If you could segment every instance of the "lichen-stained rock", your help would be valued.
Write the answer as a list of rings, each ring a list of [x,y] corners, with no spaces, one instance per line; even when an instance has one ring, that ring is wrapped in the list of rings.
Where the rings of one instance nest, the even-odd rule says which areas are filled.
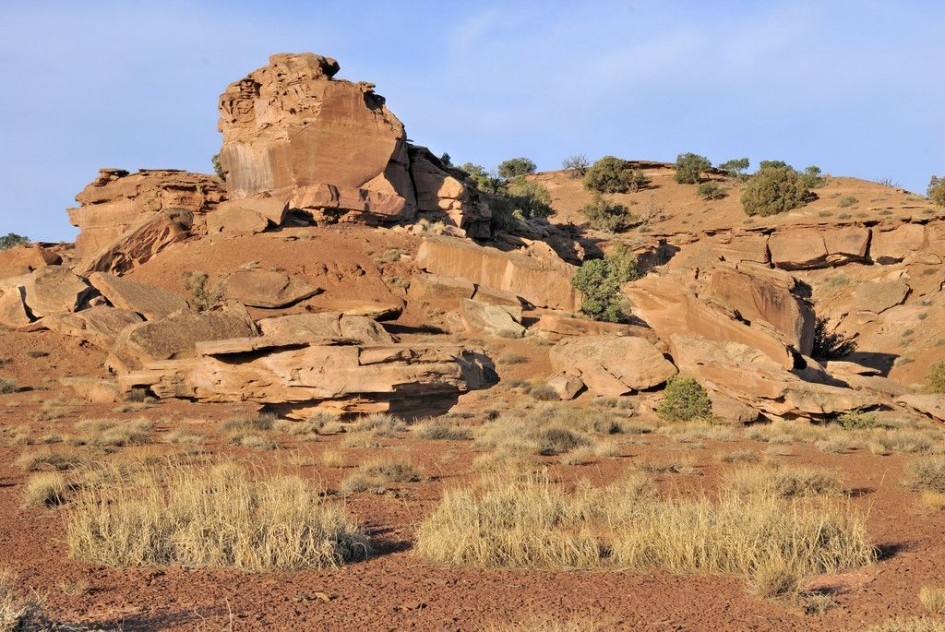
[[[431,273],[451,277],[463,277],[479,285],[510,292],[536,306],[578,312],[583,299],[581,293],[571,285],[571,279],[578,268],[553,255],[534,250],[528,254],[520,252],[506,252],[493,248],[482,247],[470,241],[448,237],[431,237],[424,240],[418,251],[416,259],[417,265]]]
[[[62,263],[61,256],[37,244],[32,244],[0,250],[0,279],[27,274],[37,269],[51,265],[58,265]]]
[[[750,265],[728,266],[720,263],[711,270],[707,295],[723,304],[726,308],[737,311],[741,319],[751,322],[762,320],[769,324],[784,342],[805,355],[810,355],[812,349],[815,316],[810,304],[798,293],[798,284],[795,278],[786,273]]]
[[[223,183],[217,177],[173,170],[142,170],[134,174],[118,169],[101,169],[98,177],[75,197],[81,207],[69,209],[70,222],[82,230],[76,239],[76,271],[82,274],[95,270],[123,272],[147,260],[168,245],[186,237],[191,231],[202,232],[204,224],[203,214],[213,209],[224,197]]]
[[[270,338],[288,341],[315,343],[320,340],[335,339],[352,341],[364,345],[394,345],[395,339],[374,320],[364,316],[348,315],[337,312],[324,312],[316,314],[294,314],[262,319],[257,322],[263,338]]]
[[[248,306],[264,308],[282,308],[320,293],[321,289],[303,280],[277,270],[244,269],[233,272],[225,280],[225,298],[236,300]]]
[[[847,388],[803,381],[759,350],[740,343],[708,340],[702,337],[684,334],[675,334],[669,338],[673,359],[682,374],[696,376],[709,391],[718,391],[772,418],[795,418],[822,419],[842,413],[873,407],[881,403],[878,398]]]
[[[600,396],[617,396],[658,386],[677,373],[675,366],[670,362],[649,342],[641,338],[629,337],[589,336],[587,337],[566,339],[552,347],[549,354],[552,367],[557,372],[578,376],[589,390]]]
[[[219,100],[219,131],[224,135],[220,158],[230,199],[237,200],[262,193],[288,202],[292,208],[308,210],[318,218],[353,214],[355,218],[372,223],[410,219],[416,214],[416,202],[409,174],[406,136],[402,123],[384,106],[384,99],[374,92],[374,85],[333,79],[340,67],[335,60],[310,53],[271,55],[268,64],[227,87]]]
[[[55,314],[42,319],[43,326],[58,332],[87,341],[99,348],[105,350],[111,349],[118,336],[125,328],[136,325],[142,322],[142,318],[135,311],[105,306],[97,306],[74,313],[68,314]]]
[[[255,326],[244,310],[226,308],[208,312],[179,311],[161,320],[146,322],[124,329],[117,338],[106,361],[106,365],[115,372],[122,373],[137,369],[149,362],[194,357],[196,353],[196,343],[252,336],[256,334]]]
[[[823,234],[820,230],[812,228],[781,230],[771,235],[768,239],[768,246],[772,262],[776,267],[786,270],[797,270],[827,267],[828,253]]]
[[[874,262],[885,265],[901,262],[914,252],[921,250],[925,244],[925,226],[918,224],[905,224],[886,232],[874,227],[872,241],[870,248],[870,257]]]
[[[738,342],[759,350],[781,366],[787,369],[794,367],[794,356],[775,330],[763,322],[757,321],[748,324],[735,319],[729,314],[708,304],[689,289],[670,278],[662,278],[651,275],[623,286],[623,292],[628,297],[634,314],[648,324],[662,341],[667,342],[673,334],[699,335],[711,340],[721,342]]]
[[[515,321],[509,311],[499,306],[484,303],[468,299],[461,299],[460,304],[460,312],[467,329],[471,331],[478,331],[492,335],[509,338],[520,338],[524,335],[525,329],[522,325]]]
[[[157,320],[165,317],[176,311],[187,309],[189,305],[187,300],[174,292],[161,288],[137,282],[131,279],[101,272],[94,272],[88,275],[88,281],[97,290],[115,307],[136,312],[148,320]]]

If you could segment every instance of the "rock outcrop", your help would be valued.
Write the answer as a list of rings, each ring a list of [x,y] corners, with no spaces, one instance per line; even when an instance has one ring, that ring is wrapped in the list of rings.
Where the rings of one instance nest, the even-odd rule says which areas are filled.
[[[579,378],[590,391],[601,396],[613,397],[658,386],[677,373],[676,367],[664,358],[654,345],[643,339],[631,337],[588,336],[561,341],[550,350],[550,358],[553,369],[557,372]]]
[[[0,279],[27,274],[37,269],[51,265],[58,265],[62,263],[62,257],[40,245],[32,244],[0,250]]]
[[[142,284],[127,278],[101,272],[94,272],[88,276],[89,283],[105,297],[114,307],[132,311],[139,314],[146,320],[159,320],[179,310],[186,310],[189,306],[188,301],[176,293],[150,285]]]
[[[541,253],[536,249],[527,254],[523,252],[506,252],[493,248],[486,248],[465,240],[446,237],[432,237],[424,240],[419,249],[416,259],[418,266],[436,275],[465,278],[481,286],[509,292],[536,306],[575,312],[580,309],[582,294],[571,285],[571,280],[577,268],[563,261],[552,252]]]
[[[332,79],[340,68],[336,60],[309,53],[271,55],[268,64],[227,87],[219,100],[219,131],[224,135],[220,158],[230,199],[239,200],[263,193],[288,203],[291,208],[307,210],[317,218],[335,218],[351,213],[364,221],[376,223],[411,219],[418,209],[409,173],[406,136],[403,125],[385,106],[384,99],[375,93],[373,84]]]
[[[81,207],[69,209],[70,222],[82,230],[76,240],[77,264],[73,267],[80,275],[95,271],[124,272],[149,259],[172,243],[186,238],[192,230],[199,233],[205,226],[204,214],[213,209],[224,198],[223,183],[216,177],[173,170],[142,170],[134,174],[118,169],[101,169],[98,177],[75,197]]]

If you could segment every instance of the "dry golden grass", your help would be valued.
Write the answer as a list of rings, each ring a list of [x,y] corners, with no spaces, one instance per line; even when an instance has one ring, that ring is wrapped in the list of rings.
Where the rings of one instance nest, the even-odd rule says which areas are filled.
[[[340,450],[332,448],[324,448],[318,456],[318,463],[323,466],[333,468],[342,468],[346,466],[346,461],[344,452]]]
[[[719,461],[726,463],[756,463],[760,461],[761,457],[757,452],[750,450],[738,450],[731,452],[718,454],[716,457]]]
[[[142,444],[150,442],[150,435],[153,429],[153,424],[146,419],[140,418],[135,420],[95,419],[82,420],[74,424],[77,434],[69,440],[76,445],[86,445],[98,447],[120,447],[133,444]]]
[[[921,494],[921,501],[922,505],[936,511],[941,511],[945,510],[945,493],[925,490]]]
[[[691,573],[737,574],[750,579],[754,591],[769,597],[795,590],[802,577],[866,565],[875,560],[875,551],[867,542],[863,520],[839,503],[789,501],[771,494],[754,494],[746,497],[724,492],[717,498],[659,498],[649,478],[638,472],[609,487],[566,494],[541,475],[511,481],[497,477],[488,480],[479,490],[464,488],[447,491],[435,512],[420,524],[415,547],[416,554],[434,563],[476,567],[562,568],[592,568],[615,567],[641,570],[656,567],[680,574]]]
[[[412,432],[417,438],[425,440],[468,440],[472,438],[472,431],[468,424],[459,419],[451,418],[430,418],[417,423],[412,426]]]
[[[914,458],[905,465],[902,484],[914,491],[927,491],[945,493],[945,455],[929,455]]]
[[[22,453],[14,462],[16,466],[30,472],[47,471],[65,471],[90,463],[91,456],[73,449],[65,449],[55,450],[43,449],[37,451]]]
[[[0,569],[0,632],[21,632],[54,630],[59,629],[46,620],[40,612],[40,604],[33,600],[23,599],[18,593],[20,583],[15,574],[5,569]]]
[[[192,566],[231,567],[250,571],[283,570],[333,566],[368,555],[368,539],[340,509],[323,501],[318,490],[298,477],[281,475],[253,478],[244,467],[229,462],[211,466],[191,467],[175,465],[118,472],[111,478],[119,484],[101,484],[85,487],[72,502],[67,525],[67,538],[72,558],[113,566],[166,565],[177,563]]]
[[[37,472],[28,479],[23,495],[22,507],[46,507],[59,505],[64,503],[68,494],[72,487],[63,475],[58,472]]]
[[[361,418],[351,424],[348,428],[349,431],[354,432],[366,433],[372,436],[391,438],[396,438],[403,432],[407,430],[407,424],[402,420],[390,414],[376,413]]]
[[[591,618],[572,617],[562,620],[555,619],[546,615],[531,615],[521,622],[494,624],[483,629],[487,632],[602,632],[613,629],[610,624]]]
[[[376,459],[360,465],[356,471],[340,482],[339,491],[344,495],[361,492],[384,493],[392,483],[400,483],[415,482],[421,480],[421,475],[412,465],[406,462],[383,459]]]
[[[945,588],[939,587],[922,586],[920,590],[919,595],[919,599],[926,612],[933,616],[940,617],[945,616]]]
[[[886,621],[879,625],[869,628],[866,632],[945,632],[945,621],[924,617],[904,619],[898,619]]]
[[[845,489],[840,473],[819,468],[799,466],[758,465],[733,469],[723,476],[723,488],[733,493],[744,496],[755,495],[774,496],[780,498],[788,498],[819,495],[840,495]]]

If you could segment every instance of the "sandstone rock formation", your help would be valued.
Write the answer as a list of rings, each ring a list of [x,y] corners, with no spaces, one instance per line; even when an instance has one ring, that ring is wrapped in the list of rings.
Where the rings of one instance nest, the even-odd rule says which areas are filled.
[[[190,306],[185,298],[171,291],[149,285],[142,284],[127,278],[101,272],[93,272],[88,277],[89,283],[105,297],[114,307],[132,311],[139,314],[146,320],[159,320],[177,311],[186,309]]]
[[[46,266],[25,275],[0,280],[0,289],[8,299],[10,313],[19,313],[19,308],[14,307],[15,297],[19,296],[24,306],[24,312],[33,320],[52,314],[75,312],[94,291],[84,280],[74,274],[67,268],[60,266]]]
[[[550,351],[550,358],[553,369],[558,372],[579,378],[589,390],[600,396],[613,397],[658,386],[677,373],[676,368],[650,343],[640,338],[628,337],[589,336],[565,340],[556,344]]]
[[[27,274],[39,268],[51,265],[58,265],[62,263],[62,257],[38,244],[19,246],[0,251],[0,279]]]
[[[417,206],[408,170],[409,161],[403,124],[384,106],[384,99],[373,92],[374,85],[332,79],[340,67],[334,59],[311,54],[272,54],[268,64],[229,86],[219,98],[219,130],[224,136],[220,158],[230,199],[239,200],[263,193],[287,202],[293,208],[309,210],[318,218],[335,217],[351,212],[368,221],[379,222],[413,218]]]
[[[266,308],[278,308],[290,305],[319,293],[321,289],[301,279],[290,276],[284,272],[276,270],[243,269],[231,273],[225,280],[225,298],[236,300],[247,306]]]
[[[454,225],[464,230],[470,238],[484,239],[490,237],[492,213],[488,206],[480,198],[479,192],[464,183],[464,173],[446,166],[426,148],[409,145],[410,173],[417,195],[417,202],[419,211],[429,213],[444,213]]]
[[[416,259],[418,265],[433,274],[450,277],[462,277],[482,286],[509,292],[536,306],[575,312],[580,309],[582,298],[580,293],[570,284],[577,267],[564,262],[555,255],[515,252],[504,252],[497,249],[479,246],[469,241],[446,237],[432,237],[424,240],[419,249]]]
[[[460,304],[461,315],[468,330],[481,332],[491,335],[509,338],[519,338],[524,335],[525,329],[520,323],[515,321],[509,311],[501,307],[469,299],[461,299]]]
[[[202,231],[205,222],[203,214],[213,209],[223,198],[222,182],[215,177],[172,170],[142,170],[134,174],[118,169],[101,169],[98,177],[75,197],[82,206],[68,210],[70,222],[82,230],[76,240],[77,273],[84,274],[92,271],[123,272],[149,259],[168,245],[185,238],[191,230]]]
[[[252,402],[271,405],[290,418],[303,418],[318,409],[343,413],[393,412],[405,416],[414,416],[430,410],[446,410],[461,392],[484,387],[496,380],[492,363],[481,353],[455,345],[412,346],[395,344],[378,346],[352,345],[350,341],[326,339],[320,340],[260,337],[198,344],[196,358],[147,363],[141,370],[122,374],[119,380],[123,390],[144,386],[160,397],[179,397],[219,402]]]

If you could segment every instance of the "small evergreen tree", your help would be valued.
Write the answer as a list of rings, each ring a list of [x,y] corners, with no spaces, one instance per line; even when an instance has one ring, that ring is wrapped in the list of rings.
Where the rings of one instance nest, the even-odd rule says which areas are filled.
[[[582,304],[582,311],[596,320],[611,322],[624,322],[630,316],[626,300],[620,292],[620,286],[625,282],[639,278],[636,257],[630,248],[623,244],[617,244],[604,259],[586,260],[579,269],[572,280],[572,285],[584,293],[585,299]]]
[[[647,179],[640,171],[633,169],[631,162],[612,156],[605,156],[593,164],[587,171],[584,177],[584,185],[586,189],[600,193],[620,193],[635,192],[648,183]]]
[[[761,169],[748,180],[741,199],[745,212],[749,215],[767,216],[782,213],[801,206],[806,203],[810,194],[804,185],[801,175],[781,161],[764,161]]]
[[[661,419],[668,421],[690,421],[696,419],[708,419],[712,417],[712,403],[706,390],[695,378],[676,375],[668,380],[656,412]]]
[[[930,200],[937,205],[941,206],[945,206],[945,176],[941,177],[932,176],[927,190],[927,194]]]
[[[505,179],[511,179],[535,172],[536,166],[534,162],[527,158],[522,157],[507,160],[500,164],[498,168],[498,176]]]
[[[749,168],[750,162],[748,158],[733,159],[725,162],[719,165],[719,168],[727,172],[731,176],[737,179],[743,179],[746,177],[744,172]]]
[[[679,154],[676,161],[676,170],[675,179],[677,183],[686,184],[697,184],[701,179],[702,173],[711,169],[711,163],[706,157],[691,153]]]
[[[593,202],[584,206],[581,211],[587,218],[592,227],[598,230],[613,232],[623,232],[638,222],[638,218],[624,205],[608,199],[600,194],[596,194]]]

